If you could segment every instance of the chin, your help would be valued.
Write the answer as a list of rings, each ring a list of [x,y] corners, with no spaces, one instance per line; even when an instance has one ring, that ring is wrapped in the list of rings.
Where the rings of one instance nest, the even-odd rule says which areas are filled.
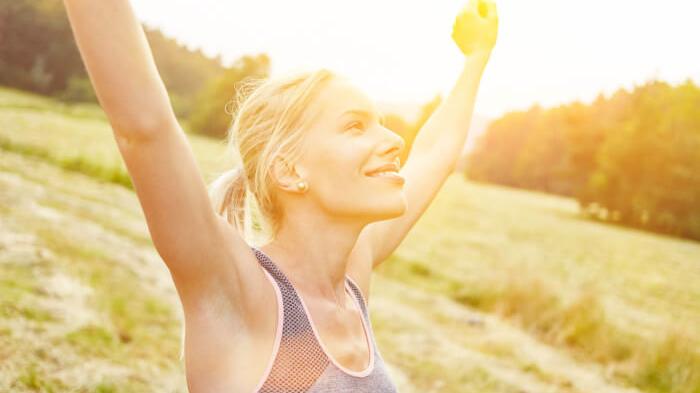
[[[386,209],[383,209],[380,214],[382,218],[379,220],[383,220],[395,218],[402,216],[405,213],[407,206],[405,202],[405,198],[402,193],[401,201],[393,204],[391,206],[387,206]]]
[[[345,205],[345,215],[350,214],[354,216],[360,217],[371,222],[386,220],[399,217],[403,215],[407,208],[407,202],[403,187],[397,187],[393,190],[374,190],[365,188],[362,193],[352,193],[351,196],[349,192],[345,195],[346,198],[343,204]]]

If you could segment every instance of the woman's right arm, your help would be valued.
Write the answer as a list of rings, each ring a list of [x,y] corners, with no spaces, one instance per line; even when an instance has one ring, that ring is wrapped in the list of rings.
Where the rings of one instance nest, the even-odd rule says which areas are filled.
[[[170,121],[174,115],[165,87],[158,73],[142,27],[127,0],[64,0],[75,39],[97,96],[115,132],[119,137],[142,138],[144,133],[156,132],[161,122]]]
[[[259,267],[247,262],[255,258],[253,252],[232,226],[215,213],[189,143],[174,114],[166,90],[157,70],[142,27],[127,0],[64,0],[76,41],[99,101],[111,124],[118,147],[125,162],[144,213],[154,246],[167,265],[179,292],[199,292],[225,279],[232,298],[243,299],[244,294],[251,294],[243,277],[263,276]]]

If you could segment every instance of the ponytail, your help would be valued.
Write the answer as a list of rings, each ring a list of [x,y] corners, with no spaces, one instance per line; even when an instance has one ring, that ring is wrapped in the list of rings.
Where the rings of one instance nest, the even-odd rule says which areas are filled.
[[[222,174],[209,185],[208,190],[211,201],[216,213],[224,218],[238,229],[242,237],[246,238],[250,230],[250,217],[247,200],[248,188],[248,183],[244,171],[243,166],[227,170]]]

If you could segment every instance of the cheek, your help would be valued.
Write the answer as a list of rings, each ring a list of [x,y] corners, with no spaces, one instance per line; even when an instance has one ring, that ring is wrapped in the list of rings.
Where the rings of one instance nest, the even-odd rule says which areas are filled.
[[[366,170],[368,161],[371,154],[371,150],[367,143],[363,143],[359,138],[342,138],[331,144],[326,144],[319,146],[318,153],[315,157],[313,170],[337,184],[342,184],[342,180],[348,180],[358,176],[362,176],[362,171]]]

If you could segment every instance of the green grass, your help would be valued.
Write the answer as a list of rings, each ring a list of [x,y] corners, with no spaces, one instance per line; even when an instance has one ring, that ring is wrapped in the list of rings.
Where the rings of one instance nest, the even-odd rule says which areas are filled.
[[[620,380],[649,392],[666,391],[688,393],[700,391],[700,330],[692,328],[700,324],[700,246],[693,242],[620,228],[610,227],[580,219],[572,201],[544,195],[453,180],[395,254],[380,267],[380,273],[428,291],[445,295],[466,306],[501,316],[549,344],[566,350],[582,361],[593,361],[613,369]],[[677,329],[684,331],[680,340]]]
[[[132,188],[132,183],[114,140],[112,131],[101,109],[95,105],[69,105],[38,96],[7,89],[0,88],[0,149],[37,157],[66,169],[86,174],[98,179]],[[191,133],[186,133],[190,142],[205,180],[210,181],[220,172],[226,169],[234,162],[232,158],[224,156],[223,141],[219,141]]]
[[[499,393],[553,389],[558,392],[606,392],[616,386],[628,386],[647,392],[700,393],[700,243],[592,222],[580,216],[575,200],[468,182],[454,174],[396,252],[378,268],[372,282],[372,323],[384,360],[402,370],[408,381],[401,392],[472,392]],[[180,336],[179,304],[168,274],[154,250],[143,217],[109,127],[98,107],[65,105],[40,97],[0,88],[0,342],[0,358],[8,359],[0,377],[0,391],[157,391],[176,376],[173,390],[184,391],[183,365],[178,363]],[[187,134],[207,181],[226,166],[221,143]],[[83,295],[69,285],[65,295],[52,294],[51,277],[66,277],[91,290]],[[87,373],[75,371],[90,363],[102,365]],[[71,324],[72,317],[88,315],[82,323]]]
[[[20,386],[35,391],[50,393],[60,392],[65,391],[66,386],[58,380],[45,375],[41,372],[36,364],[32,363],[23,372],[18,379],[18,383],[15,387],[19,388]]]
[[[31,110],[35,112],[44,112],[57,113],[67,117],[90,119],[94,119],[106,121],[106,116],[99,106],[95,104],[73,104],[65,103],[46,97],[29,93],[22,91],[9,88],[0,87],[0,107],[13,110]]]
[[[183,366],[178,360],[180,345],[179,310],[173,307],[176,293],[165,293],[143,278],[140,268],[150,274],[150,263],[164,268],[153,250],[135,195],[126,188],[95,178],[93,174],[62,170],[56,162],[36,155],[17,155],[11,151],[0,151],[0,268],[0,356],[3,360],[0,375],[0,391],[91,391],[157,391],[164,386],[172,386],[171,391],[185,391]],[[80,297],[60,279],[55,285],[51,277],[68,277],[91,291]],[[92,321],[74,322],[74,317],[92,315]],[[162,276],[163,270],[152,273]]]
[[[43,245],[69,261],[70,265],[65,268],[95,289],[95,307],[103,311],[109,322],[109,329],[102,327],[93,327],[84,331],[73,332],[65,337],[72,343],[82,343],[75,340],[75,335],[85,338],[87,344],[93,343],[96,345],[78,345],[77,348],[86,356],[108,356],[124,364],[128,364],[132,358],[156,360],[160,358],[162,353],[170,353],[174,359],[178,349],[177,330],[172,328],[178,323],[173,310],[161,300],[143,291],[139,284],[139,277],[131,270],[119,264],[118,260],[111,258],[96,247],[76,242],[74,236],[58,229],[58,228],[36,228]],[[117,342],[124,345],[115,346]]]

